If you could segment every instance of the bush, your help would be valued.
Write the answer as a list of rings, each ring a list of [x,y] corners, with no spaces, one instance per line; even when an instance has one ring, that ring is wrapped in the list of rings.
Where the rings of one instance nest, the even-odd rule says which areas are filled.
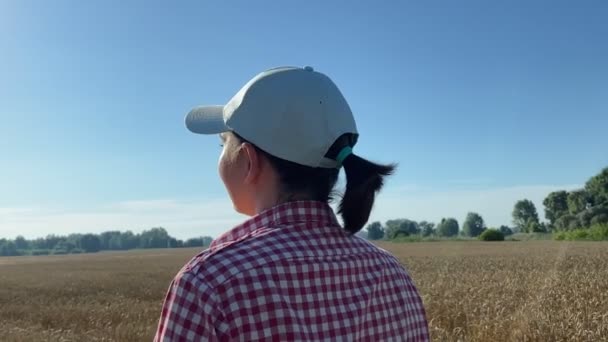
[[[396,230],[398,231],[394,231],[389,238],[392,239],[397,239],[409,237],[410,235],[408,232],[400,230]]]
[[[578,220],[576,216],[570,214],[566,214],[557,219],[554,224],[555,228],[559,230],[569,230],[571,226],[578,226]]]
[[[608,240],[608,224],[599,224],[591,227],[589,231],[589,237],[590,239],[595,241]]]
[[[550,233],[515,233],[515,234],[508,236],[505,235],[505,240],[524,241],[538,241],[551,240],[555,237]]]
[[[572,240],[585,240],[589,237],[589,233],[588,230],[584,229],[576,229],[578,230],[574,230],[571,232]]]
[[[503,233],[502,232],[495,229],[487,229],[479,236],[479,240],[486,241],[504,241],[505,238]]]
[[[49,255],[50,253],[51,252],[47,249],[35,249],[31,251],[31,255],[35,256],[40,255]]]
[[[588,229],[578,229],[571,231],[567,231],[557,232],[554,236],[554,240],[586,240],[599,241],[608,240],[608,224],[601,224],[599,225],[595,225]]]
[[[427,240],[420,235],[398,235],[398,236],[390,241],[395,242],[421,242]]]
[[[563,241],[567,239],[567,235],[566,232],[562,231],[561,231],[554,234],[554,239],[559,241]]]

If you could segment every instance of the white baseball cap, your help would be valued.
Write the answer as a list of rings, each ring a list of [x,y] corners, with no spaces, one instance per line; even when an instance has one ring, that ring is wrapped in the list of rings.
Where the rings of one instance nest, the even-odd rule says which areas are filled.
[[[198,106],[190,111],[185,118],[187,128],[194,133],[205,134],[218,134],[223,132],[232,131],[273,156],[299,164],[314,167],[334,168],[339,167],[339,163],[325,156],[331,146],[345,133],[358,134],[355,121],[349,105],[338,88],[331,79],[307,66],[303,68],[295,67],[282,67],[270,69],[259,74],[252,79],[225,105]]]

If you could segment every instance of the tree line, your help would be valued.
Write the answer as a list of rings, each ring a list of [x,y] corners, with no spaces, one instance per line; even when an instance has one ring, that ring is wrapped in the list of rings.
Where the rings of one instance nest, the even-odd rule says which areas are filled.
[[[599,173],[588,180],[583,188],[570,191],[561,190],[552,192],[543,200],[546,222],[541,222],[534,203],[526,198],[515,203],[512,213],[513,227],[502,225],[497,228],[487,228],[481,215],[475,212],[468,213],[461,227],[456,218],[448,217],[435,224],[427,221],[418,222],[408,219],[397,219],[389,220],[384,224],[375,221],[366,227],[367,237],[372,240],[397,238],[414,235],[425,237],[433,236],[446,237],[464,236],[469,237],[478,237],[488,229],[506,236],[516,232],[527,233],[560,232],[586,229],[598,225],[608,225],[608,166]],[[206,236],[183,241],[170,236],[164,228],[156,227],[138,234],[128,231],[107,231],[100,234],[72,234],[65,236],[48,235],[47,237],[28,240],[20,236],[13,240],[0,239],[0,256],[84,253],[106,250],[125,250],[141,248],[161,248],[202,247],[210,244],[213,238]]]
[[[534,204],[527,199],[521,200],[516,203],[512,214],[514,223],[521,232],[560,232],[581,229],[588,229],[594,226],[608,224],[608,166],[599,173],[587,180],[583,188],[570,191],[562,190],[551,192],[543,201],[545,216],[548,222],[540,222]]]
[[[368,225],[366,229],[367,233],[367,238],[371,240],[388,239],[394,239],[402,237],[414,236],[429,237],[433,236],[450,238],[459,236],[468,237],[478,237],[488,229],[481,215],[474,212],[469,212],[466,217],[461,227],[457,219],[452,217],[444,218],[437,224],[426,221],[417,222],[409,219],[395,219],[389,220],[383,225],[379,222],[374,222]],[[513,234],[513,229],[503,225],[497,228],[489,228],[501,232],[504,237]]]
[[[108,231],[98,234],[72,234],[65,236],[49,235],[44,238],[40,238],[29,240],[19,235],[15,240],[5,239],[0,239],[0,256],[36,255],[63,254],[92,253],[104,250],[123,250],[153,248],[203,247],[211,244],[213,238],[206,236],[188,239],[184,241],[170,236],[163,227],[155,227],[137,234],[130,231]]]
[[[564,231],[589,228],[591,226],[603,224],[608,224],[608,166],[598,174],[590,178],[585,184],[583,188],[574,190],[569,192],[564,190],[552,192],[544,199],[543,203],[545,207],[545,215],[549,222],[548,224],[551,229]]]
[[[541,222],[534,203],[527,199],[520,200],[515,203],[512,213],[512,227],[503,225],[492,229],[499,232],[504,236],[510,235],[515,232],[528,233],[547,233],[589,228],[596,225],[608,224],[608,166],[599,173],[588,180],[583,188],[570,191],[561,190],[549,193],[543,202],[547,222]],[[418,222],[408,219],[398,219],[388,220],[384,225],[379,222],[373,222],[366,227],[367,236],[370,240],[389,239],[415,235],[423,237],[435,236],[442,237],[454,237],[458,236],[479,237],[487,228],[481,215],[474,212],[469,212],[466,217],[461,227],[455,218],[444,218],[437,224],[425,221]]]

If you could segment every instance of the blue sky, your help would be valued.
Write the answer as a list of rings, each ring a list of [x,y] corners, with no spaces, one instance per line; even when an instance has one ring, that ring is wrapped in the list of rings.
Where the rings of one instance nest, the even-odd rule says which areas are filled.
[[[550,190],[576,188],[608,164],[608,42],[608,4],[604,1],[543,1],[375,2],[317,1],[299,2],[197,1],[173,3],[156,1],[2,1],[0,9],[0,236],[42,236],[50,233],[97,232],[110,229],[139,230],[161,225],[178,238],[219,234],[244,218],[234,213],[215,169],[220,151],[217,138],[188,134],[183,124],[184,113],[197,104],[224,104],[243,84],[260,71],[279,65],[310,65],[332,77],[347,98],[355,114],[361,136],[355,152],[372,160],[400,163],[399,171],[388,183],[372,215],[372,220],[405,217],[437,221],[444,215],[463,220],[467,211],[478,211],[490,225],[509,224],[511,208],[517,198],[533,198],[542,214],[541,200]]]

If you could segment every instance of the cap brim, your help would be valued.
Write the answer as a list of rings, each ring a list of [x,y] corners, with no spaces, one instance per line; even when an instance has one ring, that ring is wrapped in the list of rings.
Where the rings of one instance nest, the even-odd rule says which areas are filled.
[[[230,130],[225,124],[223,117],[223,112],[224,106],[218,105],[213,105],[211,106],[199,106],[194,108],[186,115],[185,122],[186,126],[191,132],[199,134],[219,134]]]

